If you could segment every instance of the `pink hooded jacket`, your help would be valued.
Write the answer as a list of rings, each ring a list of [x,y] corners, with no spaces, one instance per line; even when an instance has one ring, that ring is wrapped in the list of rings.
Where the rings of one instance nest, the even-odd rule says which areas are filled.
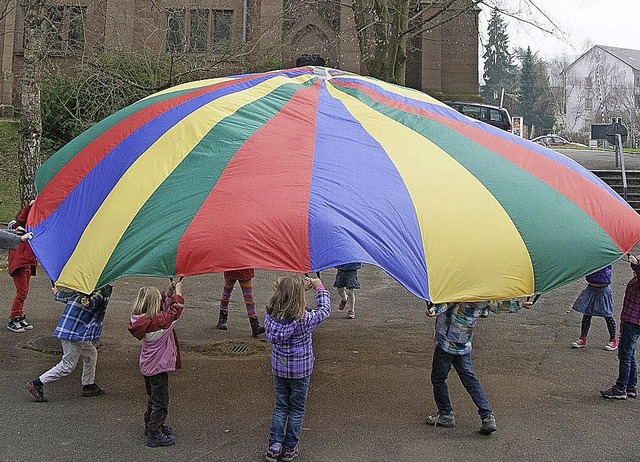
[[[140,369],[143,376],[150,376],[165,372],[174,371],[181,367],[178,341],[174,328],[177,321],[182,313],[184,306],[184,300],[182,296],[177,294],[169,299],[163,292],[163,306],[168,306],[167,311],[161,311],[151,319],[147,318],[145,314],[137,315],[132,315],[128,330],[135,337],[142,341],[140,360]]]

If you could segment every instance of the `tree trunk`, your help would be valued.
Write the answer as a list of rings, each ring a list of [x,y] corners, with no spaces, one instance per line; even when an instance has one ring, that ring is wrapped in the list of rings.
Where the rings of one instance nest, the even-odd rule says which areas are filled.
[[[36,170],[40,163],[40,153],[42,133],[40,94],[40,81],[43,50],[43,20],[45,0],[26,0],[23,5],[24,19],[24,63],[21,80],[21,97],[22,111],[18,154],[20,170],[19,184],[21,201],[25,203],[35,198],[36,192],[34,183]]]

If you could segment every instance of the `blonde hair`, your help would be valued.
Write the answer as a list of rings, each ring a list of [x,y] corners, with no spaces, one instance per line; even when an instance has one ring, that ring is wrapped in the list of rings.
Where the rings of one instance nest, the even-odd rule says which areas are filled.
[[[151,286],[147,286],[140,288],[136,299],[133,306],[132,314],[135,315],[145,314],[147,318],[151,319],[160,312],[161,302],[161,295],[159,289]]]
[[[267,306],[267,312],[272,318],[280,320],[293,321],[302,318],[304,314],[306,306],[305,287],[304,280],[299,276],[286,276],[278,278],[273,285],[274,293]]]

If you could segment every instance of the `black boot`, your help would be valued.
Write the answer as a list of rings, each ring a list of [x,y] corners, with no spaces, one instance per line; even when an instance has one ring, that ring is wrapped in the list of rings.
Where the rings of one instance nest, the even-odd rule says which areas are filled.
[[[228,330],[228,312],[226,311],[222,311],[222,309],[219,313],[219,320],[216,327],[220,330]]]
[[[256,316],[255,318],[249,318],[251,326],[252,332],[252,337],[256,337],[261,334],[265,332],[265,329],[259,324],[259,320]]]

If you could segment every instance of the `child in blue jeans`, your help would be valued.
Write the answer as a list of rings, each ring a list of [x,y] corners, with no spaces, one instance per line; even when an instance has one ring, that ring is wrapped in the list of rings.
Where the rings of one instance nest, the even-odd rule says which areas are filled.
[[[633,278],[628,282],[625,292],[621,316],[620,335],[618,346],[619,374],[615,384],[611,388],[600,390],[601,396],[608,399],[616,399],[637,398],[637,391],[638,377],[636,355],[637,344],[640,337],[640,264],[637,257],[628,254],[628,260],[634,273]]]
[[[299,455],[299,437],[302,427],[309,384],[314,362],[312,343],[312,331],[330,315],[330,295],[319,278],[303,278],[299,276],[288,276],[277,279],[274,284],[274,293],[269,302],[264,324],[267,339],[272,345],[272,371],[274,376],[275,404],[270,429],[269,446],[265,454],[266,462],[289,462]],[[312,288],[316,290],[316,310],[306,309],[305,291]]]
[[[477,407],[482,422],[480,432],[487,435],[497,430],[496,421],[480,383],[473,373],[473,366],[471,357],[473,330],[481,313],[487,302],[476,303],[468,302],[459,302],[455,303],[445,303],[433,305],[427,312],[427,316],[437,316],[436,323],[436,345],[434,350],[431,377],[433,388],[434,397],[438,410],[437,414],[427,417],[426,424],[434,426],[455,427],[455,419],[452,406],[449,398],[446,380],[452,366],[454,367],[463,385]]]

